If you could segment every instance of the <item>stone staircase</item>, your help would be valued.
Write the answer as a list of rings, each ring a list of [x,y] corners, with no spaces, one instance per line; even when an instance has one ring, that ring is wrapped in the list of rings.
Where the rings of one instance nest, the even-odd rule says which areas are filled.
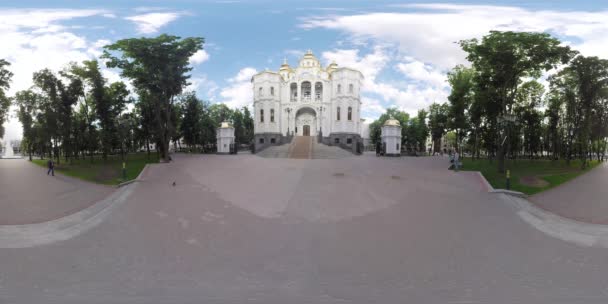
[[[310,136],[295,136],[291,143],[277,146],[270,146],[259,152],[255,155],[266,158],[283,158],[306,159],[336,159],[355,156],[352,153],[337,146],[329,146],[324,144],[318,143],[316,137]]]
[[[354,154],[337,146],[329,146],[324,144],[318,143],[315,139],[312,146],[312,159],[336,159],[348,157],[353,157]]]
[[[258,156],[266,158],[288,158],[291,145],[292,144],[285,144],[277,146],[272,146],[268,147],[261,151],[255,154]]]
[[[310,136],[298,136],[293,140],[291,149],[289,154],[289,158],[300,159],[308,159],[312,158],[312,146],[315,138]]]

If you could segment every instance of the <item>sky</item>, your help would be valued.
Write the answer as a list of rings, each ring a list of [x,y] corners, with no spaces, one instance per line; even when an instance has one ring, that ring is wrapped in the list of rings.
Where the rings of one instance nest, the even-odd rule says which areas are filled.
[[[146,0],[124,1],[113,0],[101,1],[56,0],[52,1],[21,1],[3,0],[0,4],[0,56],[11,63],[10,69],[14,74],[9,94],[31,87],[32,73],[47,67],[59,72],[68,62],[94,59],[101,55],[104,46],[120,39],[136,37],[152,37],[164,33],[185,37],[204,37],[204,48],[190,59],[193,69],[188,90],[194,90],[200,98],[215,103],[225,103],[231,107],[249,106],[252,102],[251,75],[266,69],[277,70],[285,58],[292,66],[297,65],[299,58],[310,48],[325,66],[333,60],[339,65],[359,69],[365,77],[362,93],[362,115],[369,123],[391,106],[413,114],[434,102],[445,102],[450,91],[445,74],[457,64],[467,64],[466,55],[456,43],[462,39],[480,38],[491,30],[503,30],[547,32],[586,55],[608,58],[608,1],[441,1],[367,1],[345,0],[307,1],[184,0],[162,1]],[[21,128],[13,111],[6,126],[5,140],[21,138]],[[121,81],[120,71],[104,68],[103,74],[110,81]]]

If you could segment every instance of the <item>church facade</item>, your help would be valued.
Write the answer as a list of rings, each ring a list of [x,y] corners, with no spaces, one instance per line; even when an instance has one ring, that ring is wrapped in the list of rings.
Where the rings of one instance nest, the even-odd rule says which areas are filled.
[[[334,62],[324,67],[310,50],[300,60],[296,67],[292,67],[285,61],[278,71],[263,71],[253,76],[251,81],[254,93],[254,136],[256,151],[271,145],[276,145],[286,143],[294,136],[317,136],[324,144],[337,145],[347,148],[360,141],[363,122],[360,118],[360,91],[363,79],[362,73],[357,70],[346,67],[340,67]]]

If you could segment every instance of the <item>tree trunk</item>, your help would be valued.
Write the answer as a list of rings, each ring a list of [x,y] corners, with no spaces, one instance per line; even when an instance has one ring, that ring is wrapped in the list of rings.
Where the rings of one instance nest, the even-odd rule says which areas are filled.
[[[149,143],[150,145],[149,140],[149,138],[146,138],[146,143],[147,153],[147,157],[149,161],[150,159],[150,148]]]

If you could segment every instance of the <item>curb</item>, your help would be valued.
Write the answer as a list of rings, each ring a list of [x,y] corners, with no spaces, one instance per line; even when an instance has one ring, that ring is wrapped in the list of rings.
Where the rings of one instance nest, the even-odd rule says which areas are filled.
[[[87,208],[77,212],[61,218],[41,223],[20,225],[0,225],[0,248],[27,248],[49,244],[70,239],[88,231],[106,220],[107,216],[126,202],[132,193],[136,184],[122,188]]]
[[[581,246],[589,247],[608,248],[608,225],[594,224],[586,223],[562,217],[535,206],[526,199],[501,193],[499,194],[501,199],[517,209],[517,215],[524,221],[531,226],[544,233],[552,237]]]
[[[527,198],[528,196],[528,195],[521,192],[503,189],[493,189],[487,192],[492,193],[496,193],[509,195],[511,196],[523,198]]]
[[[517,209],[517,215],[525,222],[531,226],[547,235],[560,240],[582,246],[589,247],[608,248],[608,225],[592,224],[578,221],[566,218],[537,207],[526,199],[529,196],[521,192],[502,189],[494,189],[487,181],[481,172],[476,171],[487,188],[489,193],[497,194],[501,199]]]
[[[141,182],[143,174],[146,172],[150,164],[146,164],[135,179],[124,182],[119,184],[114,187],[119,188],[137,182]]]
[[[489,193],[504,194],[517,197],[523,198],[527,198],[528,196],[527,194],[520,192],[511,190],[503,189],[496,189],[491,186],[491,185],[483,175],[480,171],[473,171],[476,172],[488,191],[487,192]]]

